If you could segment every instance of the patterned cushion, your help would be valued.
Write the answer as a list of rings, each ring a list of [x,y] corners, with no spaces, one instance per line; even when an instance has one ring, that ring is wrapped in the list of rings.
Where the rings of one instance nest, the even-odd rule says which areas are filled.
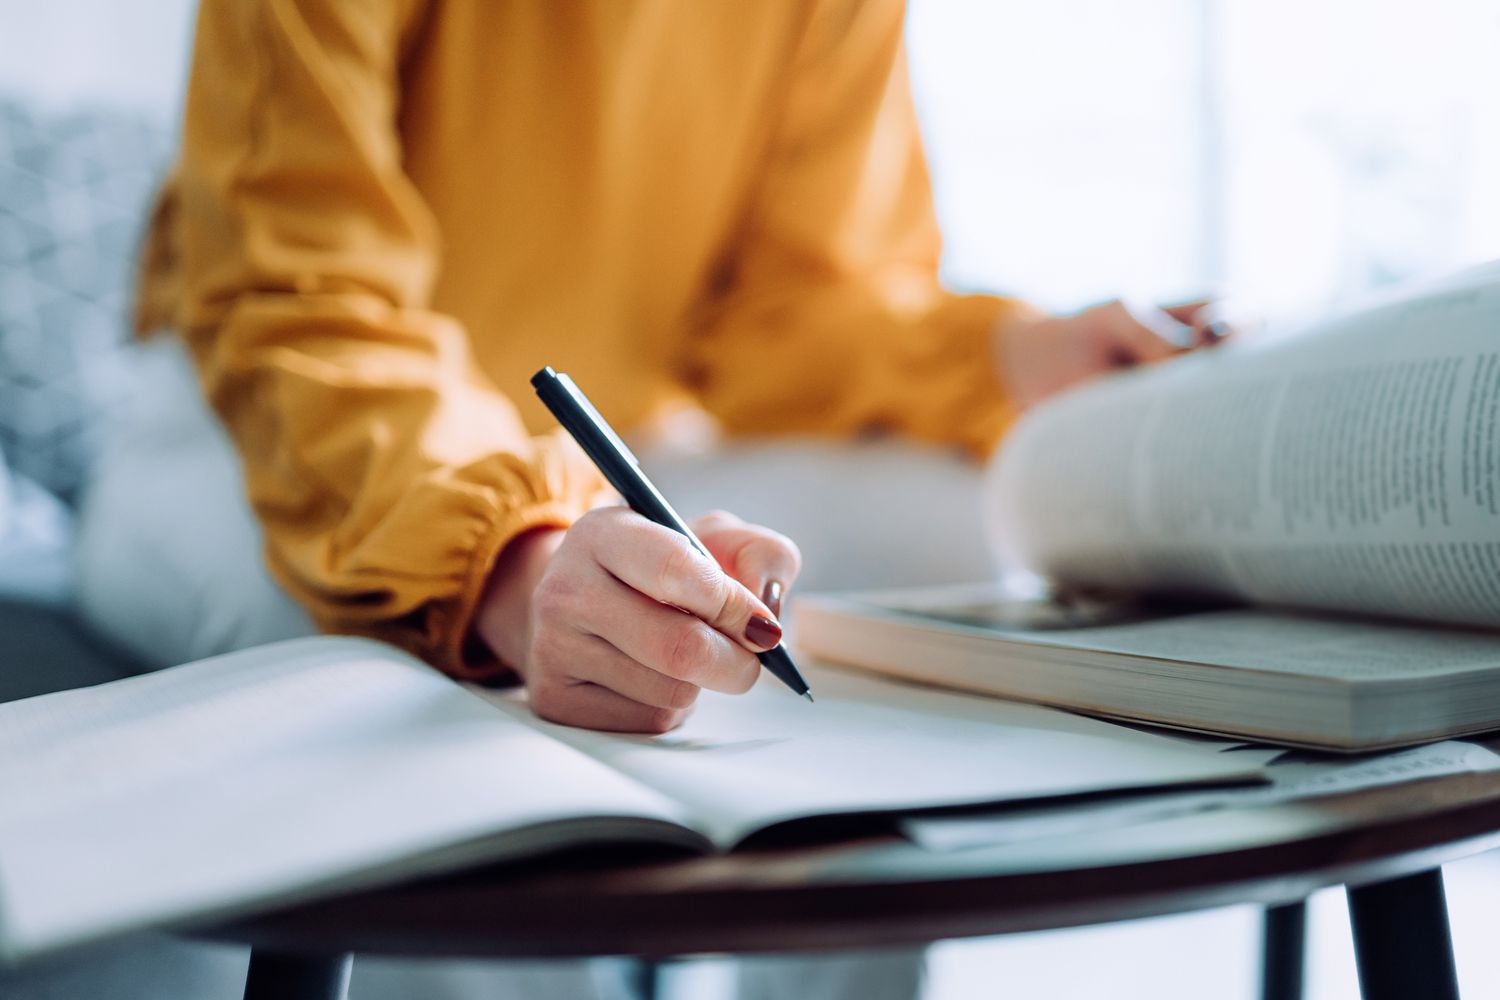
[[[13,468],[68,500],[75,496],[97,447],[103,419],[120,394],[123,369],[120,348],[127,339],[133,258],[152,190],[165,166],[169,130],[148,119],[97,110],[50,116],[0,96],[0,448]]]

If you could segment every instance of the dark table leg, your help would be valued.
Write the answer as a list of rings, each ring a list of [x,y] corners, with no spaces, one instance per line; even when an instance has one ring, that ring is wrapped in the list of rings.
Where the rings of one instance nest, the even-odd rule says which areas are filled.
[[[1299,902],[1285,905],[1266,908],[1263,919],[1263,938],[1261,1000],[1302,1000],[1303,995],[1306,922],[1306,902]]]
[[[1361,993],[1364,1000],[1458,1000],[1459,995],[1441,871],[1436,869],[1399,879],[1347,889],[1347,893]]]
[[[638,1000],[661,1000],[663,987],[662,980],[665,962],[655,959],[638,959],[634,965],[634,977],[635,995]]]
[[[352,966],[352,955],[312,956],[270,952],[260,948],[252,949],[243,1000],[345,1000]]]

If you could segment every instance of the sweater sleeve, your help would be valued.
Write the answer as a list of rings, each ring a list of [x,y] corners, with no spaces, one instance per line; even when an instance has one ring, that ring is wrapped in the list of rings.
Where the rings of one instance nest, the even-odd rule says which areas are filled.
[[[986,454],[1015,415],[996,374],[992,344],[995,327],[1033,311],[1015,299],[950,293],[938,283],[940,236],[908,82],[902,40],[902,4],[896,0],[841,1],[816,5],[795,55],[764,164],[739,236],[723,263],[692,335],[685,379],[730,431],[849,433],[882,430]]]
[[[180,295],[175,324],[189,343],[206,391],[237,444],[274,573],[325,630],[369,635],[395,643],[460,676],[481,676],[498,666],[467,638],[476,603],[494,559],[510,539],[534,526],[566,525],[604,497],[606,488],[582,454],[559,436],[531,437],[512,405],[477,371],[465,328],[428,306],[438,259],[438,234],[430,212],[403,169],[397,123],[400,53],[426,14],[420,3],[204,0],[199,15],[174,213],[180,246]]]

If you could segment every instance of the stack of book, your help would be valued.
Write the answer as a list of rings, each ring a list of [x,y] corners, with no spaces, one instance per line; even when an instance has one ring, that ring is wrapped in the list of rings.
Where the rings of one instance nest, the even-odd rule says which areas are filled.
[[[991,468],[987,488],[988,533],[1002,560],[1050,583],[1044,596],[1018,600],[993,587],[812,597],[797,605],[798,645],[811,654],[908,679],[1153,723],[1342,751],[1389,747],[1500,728],[1500,268],[1491,266],[1288,335],[1227,346],[1089,385],[1036,409],[1013,431]]]

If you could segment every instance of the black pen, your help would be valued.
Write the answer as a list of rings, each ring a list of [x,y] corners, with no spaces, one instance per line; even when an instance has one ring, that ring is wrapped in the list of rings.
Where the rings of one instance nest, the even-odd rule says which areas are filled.
[[[531,377],[531,383],[541,400],[633,510],[655,523],[684,534],[699,552],[712,560],[711,554],[645,475],[633,454],[567,374],[558,374],[549,365]],[[807,684],[783,646],[757,654],[761,664],[795,693],[813,701]]]

